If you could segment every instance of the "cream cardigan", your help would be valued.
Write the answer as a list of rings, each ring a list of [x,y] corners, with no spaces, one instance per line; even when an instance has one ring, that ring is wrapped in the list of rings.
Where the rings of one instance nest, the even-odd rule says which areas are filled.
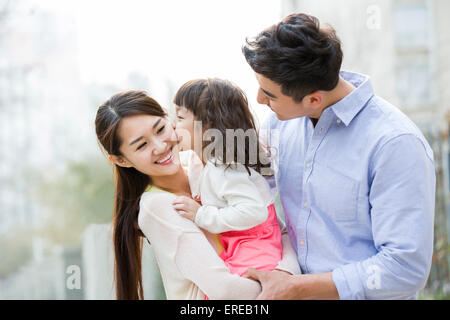
[[[267,206],[273,203],[273,196],[271,193],[269,185],[266,181],[263,176],[251,168],[249,168],[251,174],[250,176],[244,166],[240,164],[235,164],[230,168],[227,169],[226,165],[220,163],[214,164],[212,160],[207,162],[203,170],[196,190],[192,190],[192,194],[201,195],[202,207],[199,208],[196,214],[195,223],[201,228],[215,234],[232,231],[248,230],[266,221],[268,217],[268,213]]]
[[[217,253],[218,248],[215,235],[201,229],[191,221],[180,216],[172,207],[172,203],[176,196],[155,188],[145,193],[141,197],[138,221],[139,226],[152,245],[160,270],[166,294],[167,299],[204,300],[205,294],[212,300],[254,299],[260,292],[261,288],[258,282],[231,274]],[[300,273],[296,255],[288,237],[284,223],[279,219],[280,227],[282,231],[283,256],[277,268],[295,274]],[[192,151],[179,152],[181,163],[187,172],[191,189],[195,194],[203,167],[201,163]]]

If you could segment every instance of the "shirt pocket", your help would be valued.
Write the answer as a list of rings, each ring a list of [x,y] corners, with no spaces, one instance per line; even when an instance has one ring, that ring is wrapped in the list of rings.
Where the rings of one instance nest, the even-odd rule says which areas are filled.
[[[357,218],[357,206],[359,187],[359,182],[329,167],[321,165],[316,163],[315,171],[317,173],[313,189],[315,196],[315,203],[319,209],[334,220],[339,222],[348,221],[355,221]]]

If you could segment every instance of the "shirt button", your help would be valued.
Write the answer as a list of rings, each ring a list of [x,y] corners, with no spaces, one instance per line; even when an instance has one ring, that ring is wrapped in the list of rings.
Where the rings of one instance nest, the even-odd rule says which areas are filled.
[[[304,207],[307,207],[308,206],[308,202],[304,202]]]
[[[302,239],[300,242],[300,245],[304,245],[304,241]]]
[[[338,118],[337,123],[340,124],[341,122],[340,118],[339,120]]]
[[[307,166],[305,167],[310,168],[311,167],[311,163],[309,163],[305,165]]]

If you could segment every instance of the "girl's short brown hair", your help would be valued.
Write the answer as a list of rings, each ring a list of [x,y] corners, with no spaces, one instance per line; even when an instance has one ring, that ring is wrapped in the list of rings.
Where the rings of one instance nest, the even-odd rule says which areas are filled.
[[[231,133],[230,129],[235,130],[241,130],[246,133],[245,139],[245,143],[236,143],[236,137],[233,138],[232,144],[227,143],[223,143],[223,153],[219,154],[211,154],[213,157],[230,166],[232,162],[243,164],[250,175],[249,167],[261,173],[261,168],[270,167],[270,163],[264,157],[264,153],[260,145],[254,118],[249,108],[247,97],[243,91],[237,86],[229,81],[216,78],[209,78],[207,79],[198,79],[189,81],[182,85],[175,95],[174,102],[177,106],[184,107],[193,113],[196,121],[201,121],[204,127],[219,130],[224,139]],[[210,144],[217,141],[213,141],[203,145],[203,149]],[[227,155],[232,155],[231,160]]]

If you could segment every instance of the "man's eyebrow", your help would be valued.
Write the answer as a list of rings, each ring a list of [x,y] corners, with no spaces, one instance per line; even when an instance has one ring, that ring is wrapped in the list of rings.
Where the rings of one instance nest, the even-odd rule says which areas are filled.
[[[262,91],[267,95],[272,98],[278,98],[276,96],[265,90],[261,88]]]
[[[153,129],[157,127],[160,122],[161,122],[162,118],[159,118],[154,124],[152,127]],[[134,144],[143,138],[143,136],[141,136],[131,142],[129,145],[130,146]]]

